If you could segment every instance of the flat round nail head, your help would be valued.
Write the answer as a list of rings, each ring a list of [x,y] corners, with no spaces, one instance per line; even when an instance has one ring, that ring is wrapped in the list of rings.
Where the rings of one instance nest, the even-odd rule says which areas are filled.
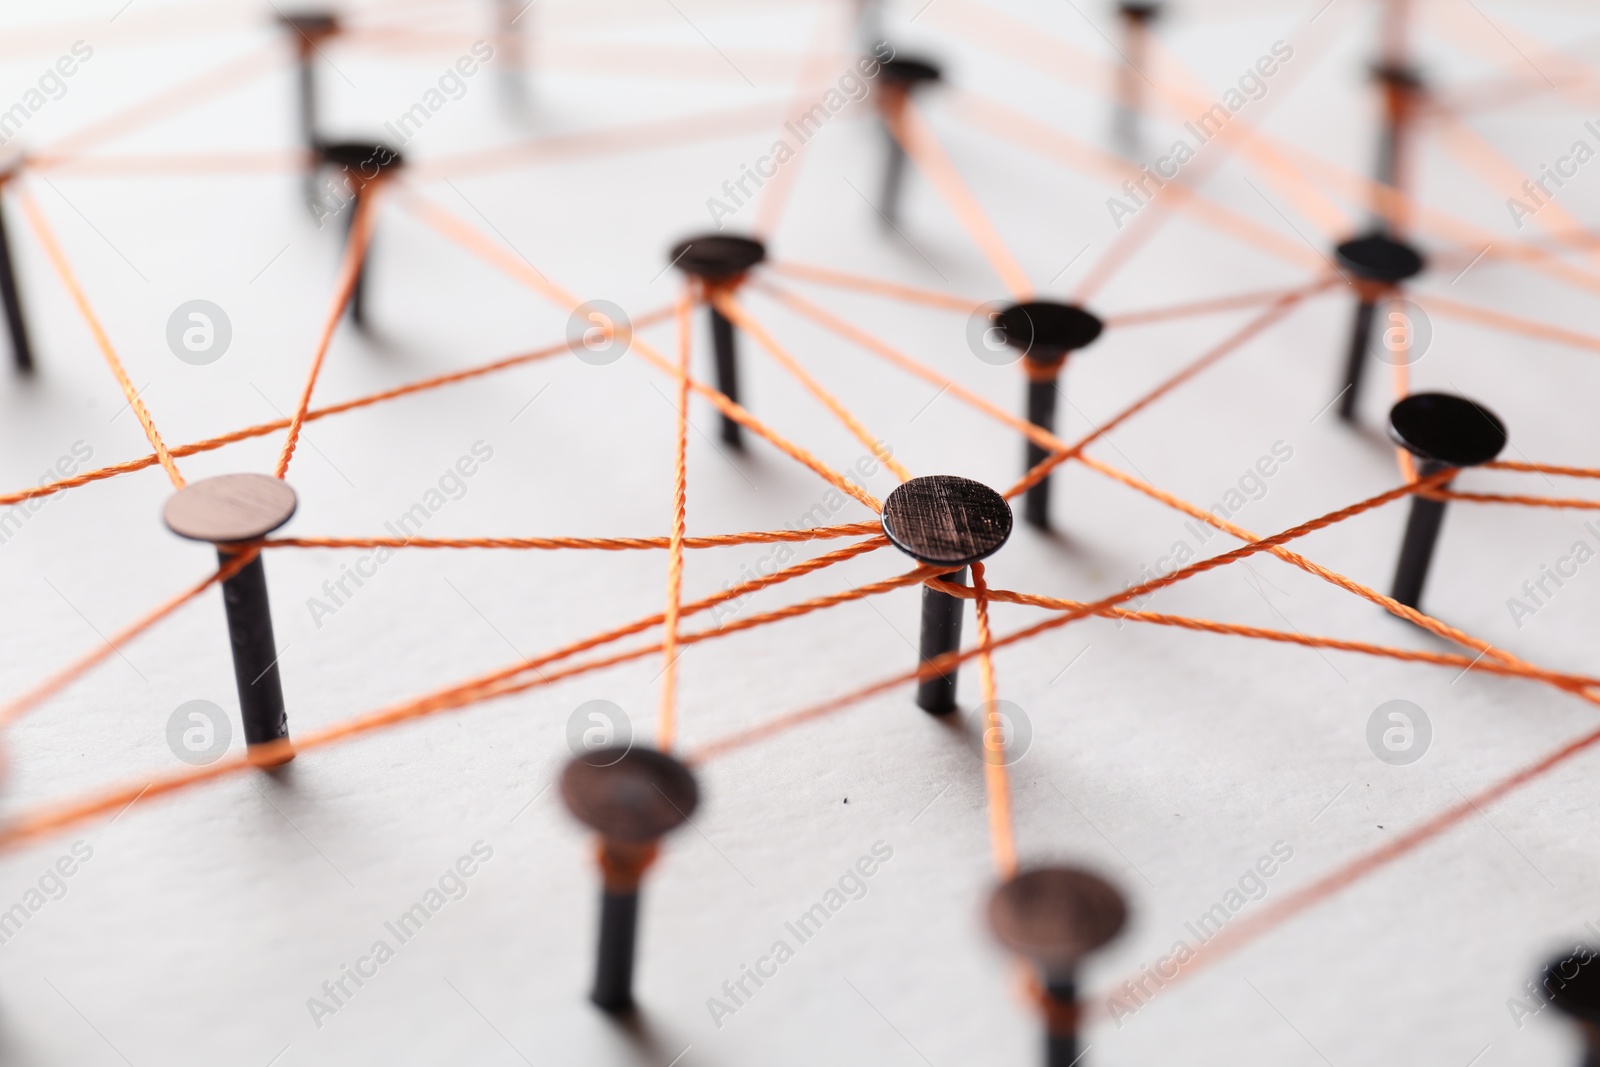
[[[293,489],[281,479],[262,474],[245,473],[218,476],[191,483],[171,496],[163,508],[163,521],[172,532],[187,539],[218,544],[238,543],[260,539],[286,524],[296,511],[297,498]]]
[[[939,64],[929,58],[910,56],[897,56],[881,62],[878,77],[882,83],[892,84],[898,87],[907,88],[923,84],[942,81],[942,69]]]
[[[726,281],[743,275],[767,258],[764,243],[754,239],[729,235],[711,234],[693,237],[680,242],[672,248],[670,262],[688,275],[708,281]]]
[[[330,36],[338,31],[340,25],[337,15],[330,12],[318,11],[299,11],[279,14],[278,21],[293,31],[307,38],[314,40]]]
[[[1550,962],[1544,969],[1541,982],[1551,1003],[1564,1014],[1583,1022],[1600,1027],[1600,956],[1591,951],[1586,961],[1576,953],[1568,954]]]
[[[564,802],[575,818],[608,840],[641,844],[654,841],[689,819],[699,803],[699,790],[694,776],[687,766],[671,756],[648,748],[633,747],[619,755],[597,749],[569,762],[561,775],[559,788]]]
[[[894,489],[885,501],[882,522],[885,534],[896,547],[923,563],[948,564],[954,569],[985,559],[1004,545],[1013,528],[1013,514],[1008,503],[998,492],[980,482],[959,476],[937,475],[912,479]]]
[[[1025,356],[1035,361],[1048,362],[1056,360],[1067,353],[1086,347],[1095,341],[1103,332],[1104,323],[1098,316],[1078,306],[1047,301],[1031,301],[1008,306],[994,315],[994,322],[1007,345],[1023,352]]]
[[[987,906],[991,930],[1002,945],[1051,974],[1068,974],[1083,957],[1110,942],[1124,928],[1129,913],[1122,894],[1107,881],[1087,871],[1066,867],[1041,867],[1020,872],[994,890]]]
[[[1383,233],[1372,233],[1343,242],[1336,249],[1336,256],[1342,269],[1364,280],[1392,284],[1413,278],[1425,269],[1425,259],[1416,249]]]
[[[1491,412],[1467,398],[1446,393],[1419,393],[1407,397],[1393,406],[1390,415],[1390,436],[1395,443],[1418,457],[1453,467],[1470,467],[1492,461],[1507,444],[1507,433],[1501,420]]]
[[[356,171],[367,179],[384,172],[398,169],[404,165],[404,157],[398,150],[381,142],[344,141],[323,143],[318,149],[324,164]]]

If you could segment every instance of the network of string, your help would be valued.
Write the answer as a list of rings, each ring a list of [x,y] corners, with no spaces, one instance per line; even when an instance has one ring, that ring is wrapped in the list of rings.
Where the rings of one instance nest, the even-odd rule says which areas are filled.
[[[665,535],[649,537],[271,537],[257,542],[0,708],[0,728],[36,711],[112,655],[233,574],[263,552],[384,548],[400,551],[663,552],[668,563],[661,611],[277,744],[301,755],[394,727],[643,659],[661,663],[655,746],[673,751],[678,734],[678,675],[682,649],[923,583],[973,602],[977,629],[971,646],[746,727],[683,754],[693,766],[766,742],[973,660],[986,715],[998,716],[995,652],[1095,617],[1518,678],[1600,706],[1600,678],[1546,669],[1300,555],[1290,545],[1308,534],[1419,494],[1481,506],[1596,510],[1600,501],[1573,496],[1457,492],[1445,487],[1454,471],[1419,478],[1408,453],[1398,448],[1394,487],[1269,536],[1248,530],[1090,454],[1095,442],[1226,359],[1308,302],[1357,287],[1311,246],[1255,221],[1198,191],[1206,175],[1232,157],[1249,164],[1332,239],[1360,225],[1350,205],[1364,205],[1394,228],[1444,245],[1435,262],[1465,266],[1490,256],[1583,291],[1600,292],[1600,271],[1565,254],[1594,255],[1580,224],[1555,202],[1535,217],[1550,241],[1510,239],[1413,199],[1404,178],[1385,185],[1279,139],[1239,116],[1181,182],[1173,182],[1105,249],[1070,299],[1085,304],[1173,219],[1183,217],[1276,258],[1302,279],[1288,287],[1109,315],[1111,330],[1248,310],[1248,320],[1080,438],[1070,441],[1016,416],[800,290],[847,291],[956,318],[979,310],[981,301],[820,265],[776,259],[733,284],[686,283],[672,303],[634,316],[627,357],[674,383],[673,502]],[[688,536],[690,403],[701,401],[875,514],[883,503],[853,480],[693,374],[691,313],[711,303],[904,483],[915,475],[740,298],[753,287],[833,336],[983,414],[998,433],[1023,435],[1048,455],[1002,493],[1013,500],[1063,465],[1076,464],[1236,539],[1239,546],[1088,602],[991,587],[979,562],[970,586],[948,582],[934,565],[709,626],[696,623],[715,607],[890,547],[880,522]],[[422,188],[430,177],[511,169],[554,156],[587,158],[764,128],[800,113],[849,52],[846,5],[823,9],[788,108],[746,108],[418,160],[361,198],[293,415],[180,445],[165,441],[45,213],[28,190],[33,171],[190,172],[235,168],[300,172],[314,161],[298,152],[90,156],[97,144],[175,115],[214,94],[281,70],[288,56],[280,40],[206,71],[30,154],[7,189],[76,309],[150,444],[150,453],[47,484],[0,495],[2,507],[160,466],[175,489],[184,488],[183,459],[257,437],[283,436],[273,474],[286,478],[306,424],[570,355],[568,340],[339,402],[314,406],[320,373],[359,276],[378,212],[400,209],[565,312],[584,301],[479,228],[428,197]],[[1426,651],[1132,608],[1154,591],[1265,553],[1388,611],[1460,650]],[[1265,905],[1201,947],[1183,979],[1444,833],[1474,813],[1600,744],[1598,727]],[[1485,181],[1521,185],[1518,168],[1460,118],[1476,105],[1545,93],[1580,103],[1600,72],[1534,39],[1512,42],[1558,80],[1515,67],[1482,82],[1435,90],[1411,121]],[[996,275],[1018,302],[1040,295],[915,99],[880,117]],[[1141,172],[1125,158],[1039,122],[970,86],[947,86],[937,106],[1039,156],[1117,185]],[[1117,63],[988,7],[946,4],[943,26],[1102,95],[1116,81]],[[15,846],[124,809],[129,804],[252,770],[254,756],[236,752],[205,766],[156,773],[14,816],[0,830],[0,847]],[[839,543],[838,547],[700,599],[682,599],[685,555],[759,542]],[[400,15],[439,4],[400,3],[348,21],[337,46],[418,54],[452,46],[449,37],[408,29]],[[1600,337],[1434,295],[1407,294],[1425,309],[1511,335],[1600,352]],[[982,760],[994,866],[1003,878],[1019,867],[1006,759]],[[1183,114],[1208,105],[1212,95],[1157,38],[1148,80],[1156,105]],[[1349,4],[1298,43],[1303,55],[1285,81],[1303,77],[1362,8]],[[1405,57],[1418,12],[1401,0],[1386,4],[1380,47],[1391,57]],[[796,164],[764,188],[755,233],[772,232],[802,168]],[[1527,476],[1593,481],[1600,470],[1548,462],[1494,461],[1487,468]],[[995,633],[988,609],[997,602],[1038,609],[1041,620],[1011,633]],[[676,339],[670,353],[653,348],[637,331],[671,324]],[[1397,399],[1409,394],[1407,364],[1397,361],[1391,383]]]

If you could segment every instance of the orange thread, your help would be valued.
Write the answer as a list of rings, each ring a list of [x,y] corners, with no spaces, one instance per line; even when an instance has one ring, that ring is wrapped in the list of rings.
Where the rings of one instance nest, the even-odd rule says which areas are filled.
[[[1311,286],[1279,298],[1263,312],[1184,368],[1135,401],[1084,438],[1068,447],[1058,440],[1052,453],[1033,467],[1016,483],[1003,494],[1008,499],[1018,496],[1040,482],[1057,467],[1073,458],[1081,458],[1084,449],[1138,412],[1239,348],[1278,321],[1308,297],[1332,285],[1333,278],[1326,278]]]
[[[988,799],[988,818],[995,863],[1001,879],[1010,878],[1017,871],[1017,858],[1013,832],[1009,781],[993,664],[988,608],[988,590],[985,579],[985,567],[980,561],[971,565],[978,644],[978,663],[983,704],[982,745],[985,786]]]
[[[1272,550],[1274,555],[1333,584],[1337,585],[1443,638],[1468,647],[1506,663],[1521,663],[1508,653],[1437,620],[1295,553],[1275,546]],[[1088,457],[1079,457],[1085,465],[1232,535],[1242,540],[1256,543],[1254,534],[1134,477]],[[1409,482],[1388,494],[1391,499],[1435,487],[1449,480],[1457,472],[1445,469],[1424,479]],[[1358,513],[1347,510],[1334,513],[1333,523]],[[1318,520],[1320,528],[1329,522]]]
[[[1569,509],[1600,509],[1600,501],[1566,498],[1549,498],[1545,497],[1479,493],[1465,493],[1446,490],[1441,490],[1429,495],[1442,499],[1489,503],[1505,503],[1529,506]]]
[[[498,246],[437,205],[413,195],[405,203],[438,230],[569,311],[579,305],[577,298],[522,260]],[[690,388],[710,400],[721,413],[749,429],[841,490],[875,511],[881,511],[881,503],[801,447],[787,440],[719,392],[691,379]],[[629,350],[666,373],[675,374],[670,363],[635,334]]]
[[[756,339],[762,348],[834,414],[871,453],[903,482],[911,480],[912,475],[877,438],[870,434],[854,415],[816,381],[725,289],[712,289],[709,294],[711,301],[722,313]]]
[[[356,548],[495,549],[559,550],[564,549],[612,551],[669,549],[673,538],[664,536],[647,538],[359,538],[276,538],[258,543],[263,548],[286,547],[352,549]],[[833,526],[683,538],[684,549],[703,549],[763,543],[800,542],[881,533],[882,522],[871,521]]]
[[[957,296],[884,281],[813,265],[781,261],[769,262],[764,265],[769,270],[801,279],[841,288],[890,297],[908,302],[968,313],[980,310],[981,303]]]
[[[1600,730],[1595,730],[1563,745],[1541,759],[1442,812],[1382,846],[1333,871],[1309,885],[1225,928],[1216,937],[1198,947],[1193,958],[1168,983],[1191,976],[1195,971],[1226,956],[1371,873],[1399,859],[1527,783],[1535,780],[1600,742]],[[1115,1002],[1115,993],[1095,1005],[1108,1012]]]
[[[141,398],[131,382],[121,361],[88,301],[57,240],[30,193],[19,183],[12,183],[14,194],[32,228],[73,300],[152,446],[156,456],[175,488],[182,489],[186,485]]]
[[[782,452],[813,471],[840,490],[876,512],[882,512],[881,502],[808,451],[784,438],[720,392],[692,378],[689,387],[711,402],[719,412],[760,436]],[[669,370],[667,363],[655,352],[635,339],[633,350],[643,359],[659,369]]]
[[[1095,602],[1089,603],[991,642],[990,651],[1006,647],[1091,616],[1129,600],[1144,597],[1158,589],[1263,552],[1273,550],[1293,540],[1411,494],[1416,487],[1404,485],[1237,549],[1194,563]],[[794,727],[814,721],[902,684],[946,673],[979,653],[977,648],[947,653],[921,663],[917,668],[864,686],[851,692],[736,733],[698,749],[689,760],[696,764],[760,741]]]
[[[807,51],[807,57],[797,76],[785,127],[798,122],[814,104],[817,86],[827,78],[838,50],[830,43],[830,29],[836,34],[840,28],[830,25],[830,15],[842,17],[846,9],[843,4],[831,9],[825,5],[816,13],[812,39]],[[768,238],[777,227],[789,199],[809,142],[803,142],[796,154],[796,158],[781,166],[765,187],[752,232],[759,237]]]
[[[274,471],[275,478],[283,479],[294,454],[315,386],[333,335],[359,281],[372,230],[376,201],[385,183],[383,179],[364,181],[357,177],[362,186],[335,286],[335,295],[319,337],[310,369]]]
[[[1305,286],[1291,288],[1256,291],[1229,297],[1214,298],[1158,308],[1103,316],[1103,322],[1107,328],[1132,326],[1225,312],[1277,301],[1296,293],[1305,293]]]
[[[681,599],[684,542],[686,523],[686,460],[689,395],[688,367],[690,351],[690,299],[687,285],[677,306],[677,412],[675,436],[674,502],[667,582],[666,610],[664,614],[662,654],[664,663],[658,722],[658,749],[670,751],[676,732],[676,666],[678,655],[678,628]]]
[[[1600,678],[1539,669],[1510,666],[1487,657],[1471,658],[1458,654],[1436,653],[1243,625],[1183,616],[1108,607],[1094,611],[1099,616],[1208,633],[1299,645],[1462,669],[1470,667],[1495,674],[1539,680],[1560,688],[1573,690],[1600,685]],[[1075,610],[1084,606],[1083,602],[991,588],[987,593],[990,600],[1055,610]],[[975,596],[970,588],[942,580],[929,580],[927,585],[956,597],[971,599]]]
[[[277,42],[273,42],[204,72],[150,98],[136,103],[117,113],[46,145],[33,161],[42,167],[62,162],[98,143],[117,138],[179,112],[214,102],[227,89],[235,88],[279,66]]]
[[[513,694],[655,654],[664,646],[658,643],[516,681],[500,680],[509,675],[543,666],[551,657],[529,661],[463,685],[455,686],[287,741],[257,745],[251,754],[224,758],[211,765],[178,772],[140,784],[118,787],[86,799],[23,814],[0,831],[0,848],[12,847],[130,804],[141,797],[153,798],[256,765],[253,761],[269,761],[279,754],[302,754],[340,741],[438,713]],[[683,635],[682,644],[689,644],[808,613],[923,581],[932,568],[921,567],[907,574],[842,593],[833,594],[732,623],[720,629]]]
[[[1437,310],[1456,317],[1496,327],[1509,332],[1600,352],[1600,337],[1537,322],[1479,306],[1429,294],[1411,296],[1413,300],[1430,310]]]
[[[574,311],[582,302],[575,295],[556,283],[516,253],[495,242],[436,203],[423,197],[408,186],[404,188],[401,203],[407,210],[442,234],[540,294],[565,311]]]
[[[1028,299],[1034,292],[1026,273],[1012,255],[955,167],[912,102],[907,98],[897,107],[884,110],[884,119],[891,133],[928,177],[1015,298],[1020,301]]]
[[[413,167],[414,175],[421,179],[484,172],[538,162],[543,159],[588,158],[607,152],[632,152],[691,143],[697,140],[723,139],[741,133],[766,129],[783,118],[783,112],[767,103],[713,112],[677,120],[657,120],[613,128],[547,137],[521,144],[438,157]]]
[[[569,350],[566,341],[544,348],[464,370],[447,373],[308,412],[305,421],[311,422],[322,418],[550,357]],[[85,484],[148,468],[158,463],[158,457],[153,454],[42,485],[0,496],[0,506],[48,495]],[[290,426],[290,419],[283,418],[225,434],[172,448],[171,456],[180,457],[211,451],[232,443],[266,435]],[[655,311],[636,320],[635,327],[658,321],[671,313],[670,308]]]
[[[196,585],[169,600],[106,640],[102,646],[54,674],[38,685],[0,708],[0,727],[9,726],[39,704],[62,690],[159,621],[215,584],[232,576],[256,557],[257,551],[240,552],[225,565]]]
[[[309,153],[291,149],[278,151],[101,155],[89,157],[29,157],[26,162],[28,169],[78,176],[156,174],[251,173],[296,171],[306,169],[316,158]]]
[[[1579,478],[1600,478],[1600,469],[1581,468],[1527,463],[1501,460],[1484,464],[1483,468],[1545,474]]]
[[[1092,171],[1114,184],[1145,178],[1142,171],[1122,158],[1040,122],[997,101],[967,89],[957,89],[948,94],[953,113],[972,128],[991,136],[1000,136],[1038,157],[1082,171]],[[1170,180],[1161,193],[1164,207],[1191,215],[1202,223],[1237,240],[1251,244],[1285,261],[1318,273],[1327,270],[1326,258],[1296,239],[1281,234],[1243,214],[1203,196],[1188,186]],[[1103,261],[1093,282],[1086,281],[1074,297],[1078,302],[1086,301],[1110,276]]]

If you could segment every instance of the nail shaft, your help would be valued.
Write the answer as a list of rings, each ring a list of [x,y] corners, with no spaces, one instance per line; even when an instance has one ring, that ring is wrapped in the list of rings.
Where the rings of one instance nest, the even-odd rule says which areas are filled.
[[[922,591],[922,606],[919,660],[924,663],[959,649],[965,601],[924,585]],[[946,671],[920,680],[915,701],[922,709],[932,714],[947,714],[955,710],[958,668],[953,666]],[[944,580],[961,585],[968,584],[964,567],[942,576]]]
[[[884,131],[886,147],[886,160],[880,198],[880,212],[888,225],[897,226],[899,219],[899,208],[904,179],[906,152],[891,130],[886,117],[884,124]]]
[[[1045,1067],[1076,1067],[1080,1057],[1077,1022],[1078,1004],[1076,981],[1072,977],[1048,979],[1044,985],[1046,1003]]]
[[[635,955],[639,896],[637,892],[617,892],[602,890],[596,974],[591,999],[599,1008],[612,1013],[625,1012],[633,1006],[632,985]]]
[[[228,626],[244,736],[247,744],[254,745],[288,738],[288,729],[263,560],[260,554],[221,584]],[[234,555],[224,548],[218,548],[219,560],[224,567],[233,561]]]
[[[1341,419],[1347,422],[1353,421],[1356,412],[1375,319],[1376,301],[1364,298],[1358,302],[1351,332],[1345,375],[1345,387],[1339,402],[1338,412]]]
[[[365,330],[367,326],[367,286],[368,264],[371,257],[372,239],[369,235],[368,243],[357,270],[350,297],[350,311],[352,320],[359,329]],[[360,179],[356,179],[352,198],[346,206],[346,244],[352,238],[354,222],[361,207],[366,183]]]
[[[1055,378],[1043,380],[1029,380],[1027,395],[1027,418],[1031,424],[1053,433],[1057,406],[1058,384]],[[1030,525],[1042,530],[1049,528],[1050,475],[1046,477],[1026,491],[1024,499],[1024,519]],[[1025,470],[1031,470],[1051,453],[1030,439],[1025,439]]]
[[[1118,91],[1113,120],[1113,133],[1117,142],[1125,151],[1135,152],[1141,144],[1141,117],[1143,109],[1143,77],[1140,72],[1143,66],[1148,32],[1145,19],[1123,11],[1124,62],[1118,72]]]
[[[303,145],[308,152],[314,152],[319,144],[317,116],[319,111],[318,104],[317,77],[313,61],[314,54],[309,43],[302,39],[297,54],[297,75],[299,95],[299,118]]]
[[[0,299],[3,303],[15,366],[18,372],[29,375],[34,369],[33,354],[16,283],[16,276],[3,204],[0,204]]]
[[[1446,501],[1429,499],[1419,496],[1412,496],[1411,507],[1396,573],[1392,595],[1395,600],[1412,608],[1418,607],[1445,512]],[[1428,477],[1446,468],[1446,464],[1420,459],[1417,464],[1419,477]],[[1447,482],[1440,488],[1449,488]]]
[[[739,403],[738,369],[735,329],[733,323],[713,305],[707,304],[713,341],[717,388],[735,403]],[[721,439],[732,448],[742,449],[744,445],[741,425],[726,415],[721,415]]]

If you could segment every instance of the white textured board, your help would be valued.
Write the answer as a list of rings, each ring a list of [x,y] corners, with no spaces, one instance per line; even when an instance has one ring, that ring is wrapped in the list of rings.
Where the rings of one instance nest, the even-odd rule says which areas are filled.
[[[590,843],[551,790],[580,704],[612,700],[648,741],[660,702],[661,662],[653,656],[307,752],[280,774],[241,773],[82,822],[0,856],[0,1059],[9,1064],[1022,1064],[1038,1062],[1039,1029],[980,913],[995,878],[982,767],[962,729],[919,712],[904,685],[706,761],[703,807],[648,878],[640,946],[638,1025],[622,1028],[587,1004],[598,890]],[[1090,865],[1128,893],[1134,921],[1082,977],[1093,1000],[1153,967],[1209,912],[1239,925],[1594,729],[1595,706],[1544,684],[1475,671],[1092,618],[997,653],[997,691],[1025,714],[1032,738],[1009,780],[1021,857]],[[297,405],[333,293],[343,225],[319,228],[302,202],[291,56],[268,3],[7,4],[0,34],[0,110],[24,104],[15,144],[41,157],[21,177],[167,443],[191,442],[288,415]],[[318,61],[330,133],[370,139],[423,103],[409,189],[457,217],[529,274],[642,317],[679,296],[665,250],[714,222],[707,202],[771,156],[790,108],[854,94],[848,5],[787,0],[537,0],[520,19],[532,56],[520,110],[493,61],[468,77],[449,73],[493,34],[493,3],[351,5],[352,40],[326,42]],[[1550,1010],[1522,1020],[1507,1006],[1548,955],[1598,923],[1596,753],[1582,752],[1222,958],[1087,1029],[1091,1064],[1574,1063],[1576,1039]],[[422,537],[665,536],[672,524],[674,381],[634,356],[596,367],[567,355],[308,423],[288,474],[301,503],[286,537],[376,537],[422,506]],[[292,733],[308,734],[662,610],[667,553],[411,549],[377,564],[358,550],[272,549],[266,559]],[[1460,116],[1490,151],[1430,120],[1412,158],[1417,199],[1466,227],[1423,218],[1417,241],[1436,261],[1417,291],[1581,332],[1594,325],[1594,256],[1566,251],[1567,282],[1510,257],[1600,209],[1599,164],[1566,162],[1592,114],[1542,81],[1593,85],[1595,14],[1578,3],[1418,2],[1413,47],[1433,85],[1523,96]],[[1108,176],[984,123],[968,91],[1108,151],[1111,83],[1084,76],[1079,52],[1118,62],[1109,4],[917,0],[885,12],[895,46],[941,58],[950,88],[927,92],[922,113],[983,211],[1038,292],[1066,299],[1120,246]],[[1266,535],[1392,488],[1400,479],[1381,429],[1393,393],[1386,367],[1371,366],[1357,429],[1332,414],[1352,307],[1339,284],[1112,430],[1088,454]],[[171,483],[153,466],[0,513],[0,693],[20,696],[211,571],[212,554],[160,525]],[[180,772],[168,722],[190,700],[237,708],[220,596],[212,590],[130,642],[8,730],[7,819]],[[313,399],[328,404],[561,342],[568,311],[425,224],[396,197],[381,203],[370,262],[372,335],[338,327]],[[1172,2],[1154,77],[1218,101],[1282,41],[1291,53],[1235,120],[1358,174],[1370,173],[1379,111],[1366,75],[1380,29],[1372,4]],[[769,243],[774,256],[985,301],[1008,294],[957,215],[913,167],[897,234],[874,213],[885,145],[871,106],[847,101],[779,172],[795,184]],[[1553,671],[1594,672],[1600,562],[1560,563],[1600,539],[1590,511],[1453,503],[1424,602],[1434,616]],[[914,667],[919,593],[910,588],[690,646],[677,664],[680,746],[688,752]],[[145,456],[150,446],[38,238],[9,194],[4,205],[40,366],[34,381],[0,372],[0,492]],[[1056,536],[1020,527],[987,569],[993,587],[1090,601],[1235,541],[1081,465],[1055,474]],[[1437,313],[1412,386],[1472,395],[1506,421],[1512,460],[1598,467],[1596,346],[1520,335]],[[1017,432],[750,290],[753,314],[915,474],[957,473],[1005,488],[1021,473]],[[1429,651],[1458,651],[1347,592],[1264,555],[1159,591],[1148,610]],[[868,520],[869,512],[763,442],[739,457],[719,444],[715,411],[696,398],[687,441],[690,535]],[[1317,272],[1179,214],[1164,222],[1092,298],[1106,315],[1309,283]],[[1067,367],[1061,435],[1086,435],[1259,314],[1260,306],[1111,330]],[[1178,178],[1295,249],[1325,251],[1346,235],[1297,191],[1307,186],[1356,228],[1368,207],[1299,165],[1274,168],[1206,145]],[[783,283],[1007,411],[1021,410],[1022,375],[975,358],[964,313],[791,280]],[[745,338],[744,397],[755,415],[882,498],[896,483],[828,411]],[[1308,536],[1295,547],[1341,574],[1386,590],[1406,515],[1403,501]],[[720,624],[905,572],[910,562],[886,549],[736,602]],[[696,599],[821,550],[757,544],[689,553],[683,596]],[[1391,766],[1368,748],[1368,719],[1391,699],[1423,708],[1433,736],[1420,761]],[[232,327],[222,358],[196,366],[168,346],[168,318],[194,299],[216,304]],[[177,460],[186,478],[273,469],[279,432]],[[1593,498],[1594,482],[1474,471],[1460,490]],[[1505,201],[1545,164],[1576,172],[1519,230]],[[1520,619],[1507,606],[1550,565],[1570,572]],[[441,165],[449,156],[541,144],[509,166]],[[1037,608],[994,606],[1000,635],[1044,618]],[[831,917],[803,943],[788,926],[820,901]],[[710,380],[709,338],[697,311],[692,366]],[[976,669],[961,673],[963,717],[980,701]],[[420,903],[429,919],[403,941],[394,924]],[[666,322],[640,335],[670,357],[675,333]],[[1151,127],[1157,145],[1178,138],[1189,114]],[[722,222],[755,226],[759,198]]]

